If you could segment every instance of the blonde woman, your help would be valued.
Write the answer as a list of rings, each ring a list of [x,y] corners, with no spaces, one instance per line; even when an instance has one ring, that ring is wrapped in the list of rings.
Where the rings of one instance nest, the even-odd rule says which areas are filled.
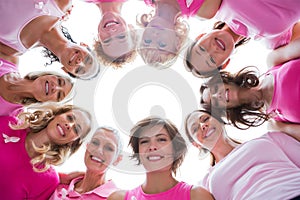
[[[0,131],[2,134],[2,138],[0,141],[0,147],[2,151],[0,158],[2,164],[1,173],[2,178],[0,182],[1,194],[1,198],[6,199],[48,199],[59,183],[58,175],[52,166],[56,166],[61,164],[80,147],[84,139],[90,130],[91,126],[91,117],[89,113],[79,108],[69,105],[58,107],[53,104],[48,104],[38,109],[30,110],[20,113],[17,118],[6,116],[0,117]]]

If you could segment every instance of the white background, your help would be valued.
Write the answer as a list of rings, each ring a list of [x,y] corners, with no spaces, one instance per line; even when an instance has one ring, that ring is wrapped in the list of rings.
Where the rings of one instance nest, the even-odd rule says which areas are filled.
[[[107,179],[113,179],[118,186],[123,189],[130,189],[139,185],[144,181],[144,175],[141,167],[136,167],[134,161],[130,161],[128,157],[132,150],[127,148],[128,138],[128,127],[122,127],[114,115],[118,115],[113,109],[112,97],[119,81],[136,68],[142,66],[146,67],[139,56],[134,62],[126,65],[120,69],[113,69],[110,67],[101,67],[102,72],[95,80],[84,82],[80,81],[76,81],[78,89],[75,97],[74,104],[81,106],[88,110],[95,115],[95,119],[94,128],[100,125],[108,125],[116,128],[120,130],[124,143],[124,158],[117,169],[110,169],[107,175]],[[158,83],[154,83],[143,87],[135,88],[131,91],[129,99],[123,99],[119,101],[126,101],[125,111],[128,112],[129,119],[132,124],[151,114],[162,114],[176,124],[184,136],[184,118],[182,115],[182,103],[186,97],[180,97],[166,85],[162,85]],[[68,29],[74,40],[78,42],[84,42],[92,46],[94,38],[97,36],[97,29],[101,16],[98,9],[95,5],[73,0],[74,7],[68,21],[64,24]],[[231,64],[227,69],[234,72],[248,65],[258,66],[262,73],[266,71],[266,67],[265,58],[268,52],[258,41],[250,41],[249,43],[237,49],[235,53],[231,56]],[[197,150],[188,143],[188,153],[184,162],[177,174],[178,180],[182,180],[192,184],[197,184],[206,172],[209,167],[209,159],[200,160],[197,156]],[[61,72],[59,63],[48,67],[44,67],[46,60],[42,57],[40,48],[36,48],[31,50],[21,57],[19,70],[23,76],[31,71],[52,70]],[[127,21],[135,26],[136,15],[151,10],[141,0],[130,0],[123,5],[122,14]],[[199,103],[199,90],[202,80],[195,77],[184,69],[182,55],[170,69],[178,73],[190,85]],[[56,168],[61,172],[85,171],[83,160],[85,145],[83,145],[81,149],[61,166]],[[267,131],[265,125],[258,128],[252,128],[246,131],[241,131],[231,127],[226,127],[229,135],[237,139],[244,141],[261,135]],[[188,20],[190,27],[189,39],[193,39],[200,33],[210,30],[214,21],[203,21],[195,18]],[[83,93],[89,91],[90,89],[90,93]]]

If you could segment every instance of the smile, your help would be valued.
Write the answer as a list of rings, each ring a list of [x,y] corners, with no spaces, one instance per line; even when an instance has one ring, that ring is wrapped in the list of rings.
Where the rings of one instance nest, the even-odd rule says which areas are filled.
[[[216,43],[218,47],[224,51],[226,50],[225,45],[223,41],[218,39],[219,38],[215,38]]]
[[[115,25],[118,25],[119,23],[115,21],[112,21],[105,23],[104,28],[108,28]]]
[[[156,161],[160,160],[164,158],[163,156],[155,155],[151,156],[147,156],[147,159],[150,161]]]
[[[229,102],[229,89],[226,89],[225,92],[225,96],[226,102]]]
[[[49,92],[49,82],[47,80],[45,83],[45,90],[47,96]]]
[[[210,128],[206,133],[204,136],[204,138],[207,138],[215,132],[215,128]]]
[[[91,158],[91,160],[101,163],[102,163],[106,162],[104,160],[94,156],[90,156]]]
[[[57,128],[60,135],[64,137],[65,137],[65,134],[63,128],[58,124],[57,123]]]

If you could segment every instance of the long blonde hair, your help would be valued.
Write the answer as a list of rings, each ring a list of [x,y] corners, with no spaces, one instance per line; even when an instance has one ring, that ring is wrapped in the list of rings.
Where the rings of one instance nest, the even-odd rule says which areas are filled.
[[[48,103],[37,107],[28,107],[22,112],[17,116],[19,120],[19,124],[10,124],[10,127],[14,130],[27,129],[29,133],[36,133],[46,128],[49,123],[58,115],[65,113],[72,110],[78,110],[86,114],[91,121],[91,115],[86,111],[80,108],[76,107],[72,105],[58,105],[54,103]],[[50,165],[59,165],[63,163],[66,159],[78,150],[82,143],[84,138],[87,136],[91,128],[91,123],[86,133],[76,140],[70,143],[61,145],[55,144],[45,144],[38,148],[32,141],[33,148],[39,155],[32,158],[30,162],[33,166],[34,171],[39,172],[43,172],[49,169]]]

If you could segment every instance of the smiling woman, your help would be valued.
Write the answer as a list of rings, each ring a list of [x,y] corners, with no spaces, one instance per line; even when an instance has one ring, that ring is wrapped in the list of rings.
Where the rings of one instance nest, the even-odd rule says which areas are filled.
[[[59,183],[58,176],[53,166],[61,164],[71,155],[77,151],[90,130],[91,117],[89,113],[79,108],[67,105],[60,107],[54,104],[49,104],[37,109],[31,110],[27,112],[23,112],[18,115],[18,122],[15,118],[7,116],[0,118],[0,131],[3,135],[4,139],[0,141],[0,147],[6,152],[0,155],[1,163],[7,163],[2,167],[1,174],[3,178],[0,182],[1,192],[1,197],[7,199],[22,199],[26,198],[37,199],[48,199]]]

